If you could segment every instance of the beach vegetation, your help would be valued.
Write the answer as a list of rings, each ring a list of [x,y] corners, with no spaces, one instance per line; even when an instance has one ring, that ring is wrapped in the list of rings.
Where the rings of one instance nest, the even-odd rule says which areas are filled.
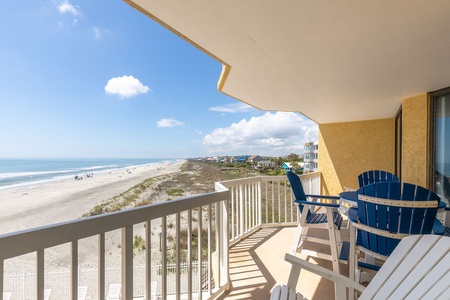
[[[167,191],[167,194],[171,196],[183,196],[184,190],[182,189],[176,188],[178,189],[172,189]]]
[[[140,251],[144,251],[146,249],[146,245],[145,241],[141,236],[137,235],[134,238],[133,249]]]

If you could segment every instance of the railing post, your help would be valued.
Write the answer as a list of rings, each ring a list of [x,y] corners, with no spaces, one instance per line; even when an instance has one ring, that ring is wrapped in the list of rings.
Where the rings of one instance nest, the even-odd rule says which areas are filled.
[[[218,218],[217,223],[219,228],[217,230],[219,238],[218,252],[219,258],[219,283],[221,287],[226,285],[228,290],[229,270],[229,264],[228,260],[229,254],[229,249],[228,228],[227,224],[228,218],[228,212],[227,199],[218,203],[217,207],[218,214]]]

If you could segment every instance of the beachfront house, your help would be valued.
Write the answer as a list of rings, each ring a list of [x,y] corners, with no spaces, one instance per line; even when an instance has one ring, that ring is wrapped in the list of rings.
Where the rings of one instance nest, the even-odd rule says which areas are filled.
[[[294,167],[292,163],[286,162],[282,164],[280,168],[285,171],[290,171],[294,170]]]
[[[264,159],[261,156],[257,155],[253,155],[251,156],[247,159],[247,163],[254,165],[258,165],[256,164]]]
[[[274,163],[272,161],[268,160],[262,160],[257,163],[257,167],[260,168],[265,168],[267,169],[272,168],[274,167]]]
[[[436,190],[436,170],[448,177],[448,170],[441,167],[450,163],[448,153],[449,137],[439,133],[449,126],[450,72],[449,46],[450,42],[449,1],[330,1],[171,1],[124,0],[131,6],[220,62],[224,65],[218,83],[219,91],[262,110],[300,112],[319,125],[318,158],[319,171],[302,176],[310,188],[307,193],[339,194],[345,187],[354,188],[358,187],[357,174],[370,169],[381,169],[397,174],[401,180]],[[275,282],[286,283],[288,268],[283,261],[283,254],[288,251],[294,233],[289,226],[296,225],[295,213],[275,189],[285,177],[257,177],[242,181],[216,183],[216,192],[132,210],[0,238],[0,260],[37,251],[37,281],[38,299],[43,299],[45,286],[44,265],[44,249],[68,243],[72,254],[70,287],[73,299],[77,299],[78,274],[76,257],[78,240],[90,236],[99,236],[99,283],[98,298],[105,299],[104,246],[105,233],[114,229],[122,230],[122,299],[132,299],[136,295],[133,274],[133,224],[160,218],[164,227],[167,215],[196,210],[208,215],[207,228],[214,228],[214,248],[208,241],[206,276],[190,275],[186,289],[180,286],[180,274],[162,268],[158,278],[152,277],[147,269],[144,295],[151,296],[150,282],[158,279],[158,295],[167,300],[171,295],[189,294],[196,299],[209,299],[225,292],[236,299],[267,298]],[[334,289],[324,280],[304,277],[296,288],[309,298],[330,299]],[[176,290],[168,290],[169,275],[175,275]],[[280,214],[271,214],[269,207],[283,207]],[[252,267],[252,274],[242,268],[241,260]],[[190,232],[202,227],[202,218],[198,218],[199,227],[189,227]],[[165,249],[165,232],[163,227],[162,249]],[[5,281],[0,276],[0,295]],[[265,186],[273,187],[274,194],[266,191]],[[149,229],[147,239],[153,238]]]

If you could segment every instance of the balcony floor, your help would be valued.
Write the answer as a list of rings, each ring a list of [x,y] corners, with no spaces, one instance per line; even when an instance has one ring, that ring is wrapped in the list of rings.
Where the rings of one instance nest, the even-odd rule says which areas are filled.
[[[221,299],[269,299],[271,295],[271,291],[274,286],[278,284],[286,284],[290,270],[290,264],[284,261],[284,254],[289,251],[296,229],[295,227],[272,227],[260,229],[245,239],[230,247],[230,274],[232,285],[231,291]],[[307,271],[301,271],[299,282],[296,289],[308,299],[334,299],[334,285],[329,281]],[[331,262],[324,260],[297,254],[300,257],[332,270]],[[308,245],[314,249],[329,253],[329,247],[323,245],[312,244]],[[325,230],[316,230],[316,233],[310,229],[310,234],[316,234],[323,237],[327,235]],[[340,266],[342,274],[348,276],[348,266],[341,264]],[[343,240],[348,240],[348,231],[344,228],[341,232]]]

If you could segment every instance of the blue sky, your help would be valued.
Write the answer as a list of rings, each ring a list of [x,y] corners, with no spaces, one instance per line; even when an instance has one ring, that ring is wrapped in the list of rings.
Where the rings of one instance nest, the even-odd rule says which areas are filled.
[[[0,4],[0,106],[0,158],[175,158],[205,156],[251,154],[278,156],[303,152],[303,142],[317,140],[317,125],[299,114],[259,111],[217,91],[217,83],[221,70],[221,64],[120,0],[64,0],[30,0],[26,1],[2,0]]]

